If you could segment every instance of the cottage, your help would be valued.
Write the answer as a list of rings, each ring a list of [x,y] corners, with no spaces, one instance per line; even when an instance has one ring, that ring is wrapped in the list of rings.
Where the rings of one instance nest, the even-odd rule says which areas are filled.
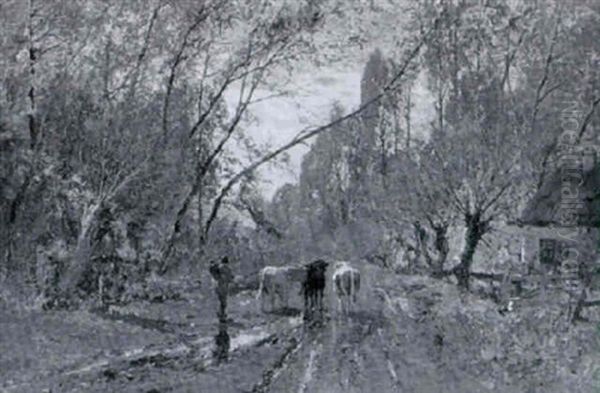
[[[525,208],[518,223],[512,226],[513,233],[519,235],[523,246],[528,273],[534,275],[538,272],[544,288],[550,285],[560,286],[576,299],[577,306],[575,312],[577,319],[582,306],[588,304],[590,296],[597,295],[592,293],[597,288],[598,274],[600,267],[600,167],[596,154],[579,153],[572,156],[570,160],[563,160],[561,168],[553,173],[542,186]]]

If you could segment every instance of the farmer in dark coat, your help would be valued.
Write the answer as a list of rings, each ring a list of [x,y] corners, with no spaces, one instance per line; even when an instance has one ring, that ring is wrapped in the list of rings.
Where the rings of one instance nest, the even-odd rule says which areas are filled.
[[[233,274],[229,265],[227,256],[224,256],[219,264],[215,261],[211,262],[209,270],[213,278],[216,281],[217,285],[215,290],[219,301],[219,309],[218,313],[219,319],[226,314],[227,300],[231,283],[233,280]]]
[[[230,339],[227,330],[227,315],[226,311],[227,305],[227,298],[229,293],[230,285],[233,280],[233,275],[229,265],[227,256],[222,258],[221,262],[211,262],[209,270],[217,285],[215,290],[219,301],[219,307],[217,314],[219,321],[219,331],[215,339],[216,348],[215,355],[219,361],[226,360],[228,354],[230,343]]]

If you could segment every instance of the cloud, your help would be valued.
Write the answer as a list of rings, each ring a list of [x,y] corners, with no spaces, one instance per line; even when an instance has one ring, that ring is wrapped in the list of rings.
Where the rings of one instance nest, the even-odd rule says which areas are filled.
[[[308,69],[298,74],[286,88],[292,92],[289,96],[272,98],[253,105],[248,109],[256,121],[249,124],[245,124],[248,134],[260,145],[280,146],[292,139],[300,131],[311,126],[317,126],[326,122],[329,118],[332,106],[336,101],[347,110],[355,108],[360,103],[360,70],[341,71],[331,68]],[[260,171],[264,180],[263,191],[265,196],[270,198],[279,187],[286,183],[293,183],[297,181],[302,158],[309,149],[305,144],[294,148],[289,151],[290,161],[287,169],[277,166],[267,165]],[[232,113],[237,103],[237,97],[238,91],[233,90],[226,94],[226,100]],[[258,91],[258,96],[267,96],[274,93],[267,90]]]
[[[301,130],[321,125],[328,122],[333,103],[338,103],[347,111],[357,108],[360,103],[360,88],[362,72],[362,66],[358,65],[352,69],[337,69],[332,67],[308,68],[303,72],[296,74],[292,81],[285,88],[292,93],[287,96],[276,97],[256,103],[248,109],[255,121],[244,124],[248,134],[258,144],[276,148],[288,142]],[[260,171],[263,181],[262,187],[264,196],[270,198],[279,187],[287,183],[297,183],[303,155],[308,151],[309,145],[301,145],[289,150],[289,168],[267,164]],[[413,100],[412,121],[414,135],[427,135],[434,114],[431,103],[434,98],[428,90],[426,76],[422,72],[418,77],[412,89]],[[232,113],[237,103],[237,94],[240,92],[233,89],[225,95]],[[259,98],[274,94],[271,90],[264,89],[257,93]]]

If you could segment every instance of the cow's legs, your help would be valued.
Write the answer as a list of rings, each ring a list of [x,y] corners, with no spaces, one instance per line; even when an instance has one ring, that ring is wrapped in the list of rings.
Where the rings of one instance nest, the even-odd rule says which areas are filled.
[[[284,285],[281,286],[279,294],[280,296],[280,301],[279,306],[285,311],[287,310],[289,303],[289,299],[291,291],[288,287],[288,286],[284,284]]]
[[[259,307],[260,305],[260,310],[263,312],[267,311],[266,310],[265,302],[266,302],[265,298],[265,294],[261,292],[259,302],[260,302]]]
[[[315,312],[317,312],[319,316],[319,318],[322,318],[323,313],[322,312],[322,294],[320,290],[317,290],[315,294]]]
[[[321,312],[325,311],[324,310],[324,304],[323,300],[324,296],[324,292],[322,289],[319,294],[319,303]]]
[[[321,315],[324,316],[325,312],[324,296],[325,298],[324,292],[325,291],[321,290],[320,295],[320,305]]]
[[[321,310],[321,299],[320,292],[318,289],[315,294],[315,307],[316,311],[320,312]]]
[[[346,306],[346,315],[349,319],[350,317],[350,313],[352,310],[352,305],[351,296],[352,295],[348,294],[345,296]]]
[[[347,299],[347,317],[350,322],[351,316],[351,314],[354,310],[352,298],[352,294],[348,294]]]
[[[273,291],[267,291],[264,288],[260,294],[260,308],[262,312],[267,312],[272,311],[273,305],[273,295],[274,297]],[[271,303],[271,308],[269,311],[267,303]]]
[[[345,315],[348,317],[350,310],[350,297],[347,295],[344,296],[345,308]]]
[[[270,312],[273,312],[276,308],[276,299],[277,293],[275,287],[274,290],[271,295],[270,297],[270,301],[271,305]]]
[[[346,297],[347,307],[347,315],[349,316],[350,314],[353,310],[353,296],[350,292]]]
[[[310,318],[310,312],[311,296],[309,288],[305,288],[304,295],[304,319],[307,320]]]
[[[318,290],[313,290],[311,291],[310,302],[310,308],[309,306],[311,317],[312,317],[319,312],[319,301],[320,299]]]
[[[283,293],[284,289],[280,284],[277,288],[277,293],[276,291],[277,296],[277,300],[276,304],[278,309],[281,309],[282,305],[283,307],[284,298]]]

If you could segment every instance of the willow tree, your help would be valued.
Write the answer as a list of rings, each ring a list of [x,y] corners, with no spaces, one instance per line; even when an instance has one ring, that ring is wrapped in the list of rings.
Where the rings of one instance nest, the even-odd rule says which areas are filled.
[[[198,4],[194,2],[171,3],[158,1],[151,7],[142,21],[130,18],[137,4],[108,6],[118,19],[104,19],[101,23],[104,38],[90,47],[103,55],[104,64],[96,64],[91,70],[101,70],[99,78],[91,77],[97,88],[99,105],[116,115],[104,118],[102,127],[124,130],[130,129],[130,113],[139,113],[149,100],[155,108],[146,136],[134,154],[125,154],[116,160],[111,172],[106,177],[110,180],[98,187],[83,210],[70,268],[65,273],[61,282],[62,291],[68,293],[76,286],[89,267],[99,220],[105,210],[118,211],[121,198],[144,179],[152,178],[157,158],[170,150],[193,146],[196,152],[191,170],[193,174],[175,211],[175,219],[168,225],[160,259],[165,260],[170,253],[181,223],[193,200],[198,200],[199,226],[198,238],[201,246],[206,234],[202,212],[205,196],[204,185],[234,134],[240,131],[240,122],[254,99],[257,88],[264,82],[273,68],[297,55],[303,40],[320,20],[320,10],[308,4],[282,6],[266,3],[243,5],[220,1]],[[224,109],[224,94],[232,89],[238,93],[238,102],[231,115]],[[141,28],[133,28],[136,22]]]

